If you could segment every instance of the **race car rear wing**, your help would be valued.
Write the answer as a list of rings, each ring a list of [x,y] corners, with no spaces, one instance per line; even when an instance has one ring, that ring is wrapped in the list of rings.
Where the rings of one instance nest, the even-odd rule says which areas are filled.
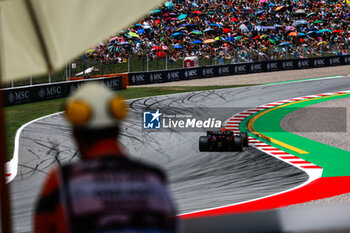
[[[219,131],[207,131],[207,136],[232,136],[233,134],[233,132],[231,131],[223,131],[225,132]]]

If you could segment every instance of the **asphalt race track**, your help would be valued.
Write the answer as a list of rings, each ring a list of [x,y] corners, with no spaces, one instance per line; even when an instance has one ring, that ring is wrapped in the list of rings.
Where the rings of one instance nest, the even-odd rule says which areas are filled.
[[[151,131],[142,129],[141,118],[144,109],[159,109],[166,111],[176,107],[177,111],[186,108],[186,114],[212,114],[218,119],[223,120],[247,108],[279,100],[308,95],[350,89],[350,82],[349,78],[332,79],[264,86],[258,86],[181,94],[146,98],[130,101],[131,113],[129,119],[123,124],[122,143],[126,151],[138,159],[144,160],[162,167],[168,173],[171,191],[178,207],[179,213],[186,213],[231,204],[265,196],[297,186],[307,179],[307,175],[298,169],[252,148],[245,148],[243,152],[230,152],[200,153],[198,149],[198,138],[206,132],[185,132],[181,130],[169,132],[163,132]],[[36,198],[46,174],[53,165],[74,160],[78,157],[74,146],[70,138],[69,127],[60,114],[56,114],[28,125],[22,132],[20,140],[18,174],[11,184],[11,192],[15,232],[31,232],[32,214]],[[219,106],[221,112],[216,111]]]

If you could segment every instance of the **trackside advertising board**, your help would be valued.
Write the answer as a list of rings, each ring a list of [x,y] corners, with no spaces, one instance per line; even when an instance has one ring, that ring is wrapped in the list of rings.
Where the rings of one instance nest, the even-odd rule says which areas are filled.
[[[342,56],[338,56],[314,58],[297,59],[279,60],[268,61],[249,63],[243,63],[231,64],[216,66],[210,66],[191,68],[176,69],[163,71],[158,71],[129,73],[129,85],[137,85],[159,83],[205,78],[217,77],[222,76],[255,73],[288,70],[318,68],[331,66],[346,65],[350,64],[350,55],[344,55]]]
[[[114,90],[119,90],[123,89],[122,81],[122,77],[116,77],[114,78],[104,78],[89,80],[82,80],[76,81],[62,82],[47,84],[36,85],[12,88],[7,88],[2,90],[4,94],[4,105],[7,106],[22,104],[41,101],[66,97],[73,91],[86,82],[102,82]]]

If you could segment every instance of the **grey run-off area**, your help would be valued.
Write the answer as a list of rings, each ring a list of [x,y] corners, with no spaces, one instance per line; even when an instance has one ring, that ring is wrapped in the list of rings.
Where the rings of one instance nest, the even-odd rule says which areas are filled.
[[[318,103],[292,112],[285,116],[281,122],[281,127],[288,132],[292,132],[297,135],[319,142],[345,150],[350,151],[350,98],[344,98]],[[338,196],[296,205],[299,207],[304,206],[327,205],[333,205],[337,204],[350,203],[350,194],[344,194]],[[309,127],[310,123],[314,125],[318,128],[324,129],[324,131],[305,131],[304,129]],[[329,110],[328,114],[314,114],[315,111],[327,113],[323,111],[318,111],[321,109],[325,109]],[[344,128],[342,119],[345,118],[346,123]],[[334,128],[340,128],[338,132],[333,131]],[[334,116],[338,114],[341,116]]]

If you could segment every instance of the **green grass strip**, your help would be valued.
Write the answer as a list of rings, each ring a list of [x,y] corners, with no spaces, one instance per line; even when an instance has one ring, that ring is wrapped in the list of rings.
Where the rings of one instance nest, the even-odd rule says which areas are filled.
[[[261,85],[274,85],[278,84],[293,83],[298,82],[313,81],[317,80],[328,79],[336,78],[345,77],[343,76],[331,76],[327,77],[315,78],[304,79],[294,80],[279,82],[267,83]],[[350,79],[350,76],[349,77]]]

